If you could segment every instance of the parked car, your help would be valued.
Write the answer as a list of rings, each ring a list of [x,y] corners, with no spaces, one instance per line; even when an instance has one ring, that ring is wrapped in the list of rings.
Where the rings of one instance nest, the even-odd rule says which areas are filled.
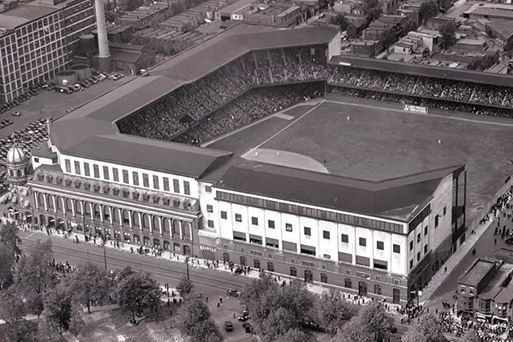
[[[239,297],[240,293],[238,290],[234,289],[229,289],[227,292],[228,296],[235,297]]]
[[[246,333],[251,333],[253,332],[253,328],[251,324],[249,322],[245,322],[244,324],[243,322],[243,328],[244,328]]]
[[[15,111],[11,113],[11,115],[16,117],[21,116],[21,112],[17,111]]]
[[[225,321],[224,326],[226,331],[229,332],[233,331],[234,329],[233,325],[231,321]]]
[[[238,316],[238,320],[244,322],[248,320],[249,318],[249,312],[245,311],[243,311],[241,315]]]
[[[74,91],[79,91],[83,90],[83,89],[81,85],[77,83],[78,84],[70,85],[70,86],[73,90]]]

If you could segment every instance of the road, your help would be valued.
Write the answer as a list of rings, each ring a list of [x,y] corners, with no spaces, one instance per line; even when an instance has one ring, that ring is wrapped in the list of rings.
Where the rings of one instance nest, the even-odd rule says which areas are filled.
[[[149,272],[153,279],[162,284],[168,283],[172,287],[176,287],[180,279],[186,272],[186,264],[179,262],[172,262],[163,258],[134,254],[112,248],[106,248],[107,270],[121,269],[128,266],[137,271]],[[190,271],[190,277],[198,291],[207,296],[219,296],[225,294],[227,289],[232,288],[241,290],[251,279],[246,277],[236,276],[229,273],[202,268],[189,267]],[[102,247],[83,242],[76,244],[70,239],[65,239],[60,236],[52,236],[51,238],[55,260],[59,262],[67,261],[72,265],[77,265],[90,262],[104,268],[104,251]],[[45,234],[36,232],[24,231],[19,234],[22,239],[22,249],[25,254],[30,253],[31,248],[36,244],[37,240],[43,241],[49,237]]]

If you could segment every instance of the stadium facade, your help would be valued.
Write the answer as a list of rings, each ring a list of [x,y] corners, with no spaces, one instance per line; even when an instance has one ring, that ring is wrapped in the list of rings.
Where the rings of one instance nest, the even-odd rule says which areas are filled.
[[[15,214],[18,219],[44,226],[95,234],[128,243],[249,266],[304,279],[343,287],[345,291],[405,305],[415,290],[421,289],[457,246],[465,226],[466,170],[464,165],[455,165],[387,180],[369,181],[247,160],[234,152],[152,139],[121,133],[116,123],[128,115],[207,75],[221,66],[256,51],[302,47],[312,57],[325,63],[340,51],[340,35],[337,29],[329,27],[310,27],[292,30],[242,24],[153,69],[150,76],[138,78],[51,123],[49,144],[32,151],[31,162],[19,156],[7,162],[12,171],[10,181],[17,187],[34,170],[19,198],[20,206]]]

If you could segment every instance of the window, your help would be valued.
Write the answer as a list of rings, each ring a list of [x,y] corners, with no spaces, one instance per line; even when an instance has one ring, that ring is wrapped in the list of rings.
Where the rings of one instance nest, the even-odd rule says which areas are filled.
[[[304,227],[304,235],[307,236],[311,236],[311,228],[309,227]]]
[[[275,222],[272,220],[268,220],[268,228],[274,229],[275,227]]]
[[[447,211],[446,207],[444,205],[443,212],[443,216],[445,216]]]
[[[159,189],[159,177],[157,175],[153,175],[153,188],[155,189]]]
[[[382,293],[381,290],[381,286],[377,284],[375,284],[374,287],[374,294],[379,295],[383,294]]]
[[[99,172],[99,166],[97,164],[93,164],[93,172],[94,178],[98,178],[100,177]]]
[[[119,172],[117,168],[113,168],[113,179],[116,183],[117,182],[119,181]]]
[[[348,235],[346,234],[342,234],[341,237],[341,242],[344,243],[348,243],[349,239]]]
[[[328,239],[329,241],[330,237],[330,232],[328,231],[323,231],[323,239]]]
[[[428,226],[425,226],[424,229],[424,235],[427,235],[428,233]]]
[[[90,175],[90,168],[88,163],[84,162],[84,172],[85,176],[89,177]]]
[[[393,289],[393,303],[396,304],[400,304],[400,290],[398,289]]]
[[[253,225],[257,226],[258,224],[258,218],[256,217],[251,217],[251,221],[252,225]]]
[[[109,169],[107,166],[103,166],[103,171],[104,179],[106,180],[110,180],[110,176]]]
[[[148,174],[144,173],[143,174],[143,186],[145,187],[149,187],[149,178]]]
[[[328,283],[328,278],[326,274],[325,273],[321,273],[320,276],[320,281],[323,283]]]
[[[344,287],[347,288],[352,288],[352,282],[350,278],[345,278],[344,283]]]
[[[260,269],[260,260],[256,259],[255,258],[253,264],[254,268]]]
[[[133,184],[133,185],[138,186],[139,184],[139,176],[138,172],[134,171],[132,172]]]
[[[207,205],[206,208],[208,213],[212,213],[213,211],[213,206],[211,205]]]
[[[242,222],[242,218],[241,214],[235,214],[235,221],[238,222]]]
[[[292,224],[288,223],[286,223],[286,231],[288,232],[292,232]]]
[[[414,268],[413,267],[413,259],[410,259],[410,269]]]
[[[175,179],[173,179],[173,191],[176,193],[180,193],[180,189],[179,180]]]
[[[417,254],[417,261],[420,261],[420,257],[421,255],[419,251]]]
[[[221,219],[227,219],[227,212],[225,211],[221,211]]]
[[[424,245],[424,254],[426,254],[428,250],[428,245],[426,245],[428,244]]]
[[[168,191],[170,190],[169,185],[169,178],[167,177],[163,177],[163,187],[164,191]]]
[[[410,245],[408,246],[410,246],[410,250],[413,250],[413,241],[410,241]]]
[[[34,157],[34,162],[39,163],[39,158],[38,157]]]
[[[190,185],[188,181],[184,181],[183,184],[184,182],[184,194],[186,195],[190,195]]]
[[[208,228],[214,228],[214,221],[212,220],[208,220],[207,223]]]
[[[420,243],[421,235],[419,234],[421,233],[417,234],[417,243]]]
[[[439,221],[439,215],[436,215],[435,218],[435,228],[438,227]]]
[[[129,184],[129,175],[128,170],[122,170],[123,181],[125,184]]]
[[[359,245],[363,247],[367,246],[366,245],[366,239],[361,237],[359,239]]]
[[[290,276],[297,277],[297,271],[296,267],[292,266],[290,268]]]
[[[396,244],[393,244],[393,252],[396,253],[400,253],[400,245]]]
[[[377,241],[377,249],[380,250],[384,250],[384,242],[382,241]]]
[[[212,187],[211,186],[207,186],[206,184],[205,188],[205,192],[210,193],[212,192]]]
[[[65,159],[65,166],[66,172],[72,173],[71,172],[71,161],[69,159]]]
[[[79,175],[81,174],[80,167],[80,163],[78,161],[74,161],[74,164],[75,172],[78,176]]]

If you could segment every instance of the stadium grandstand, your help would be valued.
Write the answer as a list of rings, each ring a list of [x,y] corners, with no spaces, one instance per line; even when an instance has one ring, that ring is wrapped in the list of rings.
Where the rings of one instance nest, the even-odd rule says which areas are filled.
[[[341,36],[337,27],[321,26],[286,29],[241,23],[149,70],[147,74],[121,86],[51,123],[49,144],[31,153],[35,175],[28,181],[32,210],[20,209],[18,218],[38,224],[78,231],[166,252],[170,251],[240,264],[342,287],[349,292],[405,305],[465,240],[467,185],[465,147],[461,147],[461,157],[455,164],[453,155],[440,152],[443,140],[424,135],[421,142],[398,139],[387,143],[402,128],[409,138],[421,124],[412,121],[411,127],[400,127],[405,120],[418,120],[416,116],[396,110],[389,103],[497,116],[512,117],[513,90],[504,76],[442,69],[426,66],[402,66],[390,62],[339,56]],[[469,187],[469,197],[472,202],[472,221],[492,196],[489,189],[503,186],[503,175],[482,163],[469,166],[483,181],[482,185]],[[373,109],[326,100],[328,93],[357,99],[364,98],[388,103]],[[505,124],[486,143],[493,144],[510,135]],[[397,152],[406,146],[419,153],[412,157]],[[452,132],[442,132],[452,139],[461,138],[457,126]],[[397,126],[382,127],[383,115]],[[356,139],[370,139],[371,149]],[[484,155],[488,145],[473,148]],[[485,130],[476,122],[476,135]],[[373,124],[378,134],[367,134]],[[378,137],[387,128],[388,135]],[[450,146],[455,150],[462,142]]]

